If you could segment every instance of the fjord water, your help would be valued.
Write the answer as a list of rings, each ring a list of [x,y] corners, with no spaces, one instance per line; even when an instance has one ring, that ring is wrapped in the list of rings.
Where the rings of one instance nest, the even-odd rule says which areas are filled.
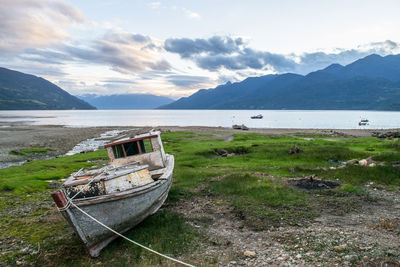
[[[230,127],[234,124],[243,124],[251,128],[290,128],[309,129],[313,128],[318,129],[355,129],[359,128],[368,129],[379,129],[400,128],[400,112],[372,111],[334,111],[314,110],[310,111],[302,110],[31,110],[27,111],[0,111],[0,122],[3,128],[12,125],[64,125],[70,127],[120,126],[191,126]],[[370,121],[369,125],[362,126],[357,125],[361,118],[366,118]],[[250,116],[261,114],[265,117],[262,119],[251,119]]]

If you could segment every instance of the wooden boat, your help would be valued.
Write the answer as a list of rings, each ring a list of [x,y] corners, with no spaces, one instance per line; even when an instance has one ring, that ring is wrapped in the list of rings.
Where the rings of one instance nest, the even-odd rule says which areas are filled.
[[[102,249],[118,236],[108,230],[91,219],[74,206],[75,205],[109,227],[120,233],[127,231],[158,210],[166,199],[172,183],[172,177],[174,165],[174,155],[165,154],[159,132],[152,132],[132,138],[125,138],[106,145],[110,161],[109,165],[100,169],[81,170],[71,175],[65,182],[62,189],[51,193],[57,206],[64,217],[74,229],[85,245],[92,257],[97,257]],[[70,206],[70,200],[74,204]]]

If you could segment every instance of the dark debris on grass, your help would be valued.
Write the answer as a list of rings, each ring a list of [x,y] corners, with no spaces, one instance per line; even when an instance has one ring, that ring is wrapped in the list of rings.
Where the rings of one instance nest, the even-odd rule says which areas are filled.
[[[324,180],[318,179],[318,177],[314,175],[310,175],[310,176],[303,178],[298,178],[288,179],[288,183],[293,186],[299,188],[309,190],[319,190],[332,189],[337,187],[341,185],[341,183],[336,181]]]

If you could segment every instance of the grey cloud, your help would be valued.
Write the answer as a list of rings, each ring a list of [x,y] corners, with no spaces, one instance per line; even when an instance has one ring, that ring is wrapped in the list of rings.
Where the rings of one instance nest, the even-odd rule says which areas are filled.
[[[151,61],[148,65],[151,69],[159,71],[163,71],[168,70],[172,67],[171,66],[168,61],[164,60],[159,60],[159,61],[152,63]]]
[[[61,69],[57,68],[54,68],[54,66],[48,66],[50,67],[36,68],[38,67],[32,68],[34,67],[29,67],[19,68],[19,70],[21,70],[23,72],[35,75],[49,77],[47,76],[56,77],[61,77],[69,75]]]
[[[102,85],[104,88],[111,89],[119,89],[127,87],[127,84],[113,83],[106,83]]]
[[[49,59],[62,61],[66,61],[71,59],[67,54],[58,50],[48,49],[39,49],[32,48],[28,49],[25,49],[24,53],[22,55],[38,57],[39,58]]]
[[[208,39],[194,39],[194,40],[186,38],[176,39],[167,39],[164,44],[164,47],[166,51],[179,54],[183,58],[191,59],[195,61],[198,66],[204,69],[215,71],[221,68],[225,68],[230,70],[253,69],[265,69],[267,68],[282,71],[293,69],[296,64],[293,60],[287,58],[283,55],[254,50],[245,46],[243,39],[239,37],[237,38],[214,36]]]
[[[178,54],[183,58],[191,60],[197,64],[200,68],[212,71],[217,71],[223,68],[234,71],[245,70],[272,70],[276,72],[294,72],[304,74],[326,67],[333,63],[337,63],[345,65],[373,53],[384,55],[400,53],[400,44],[389,40],[382,42],[377,42],[359,46],[354,49],[337,49],[332,53],[318,52],[306,53],[299,55],[286,55],[257,50],[247,47],[242,38],[234,38],[228,37],[214,36],[208,39],[190,39],[186,38],[174,39],[167,39],[164,44],[165,51]]]
[[[149,71],[141,72],[140,75],[140,79],[143,80],[152,80],[160,78],[164,78],[170,75],[174,75],[172,74],[176,73],[170,70],[166,71],[150,70]]]
[[[301,65],[319,66],[323,66],[327,64],[331,64],[333,62],[341,64],[347,64],[361,57],[368,55],[368,53],[367,52],[363,52],[352,49],[353,50],[346,50],[339,53],[326,53],[322,52],[308,53],[304,54],[300,57],[301,61]]]
[[[271,69],[275,70],[279,72],[292,70],[296,65],[296,64],[293,60],[289,59],[282,55],[265,52],[257,51],[247,48],[236,55],[219,55],[213,56],[211,55],[200,57],[195,58],[195,61],[200,68],[206,69],[215,71],[223,67],[230,70],[255,69]]]
[[[168,81],[177,86],[182,87],[192,88],[192,87],[207,83],[211,82],[209,81],[211,80],[207,77],[201,76],[179,75],[171,75],[167,77],[167,79]]]
[[[386,55],[396,53],[400,53],[400,44],[390,40],[385,40],[387,41],[379,42],[374,42],[369,44],[363,45],[358,46],[358,49],[371,52],[382,55]]]
[[[131,71],[135,72],[147,70],[167,70],[170,68],[170,64],[166,61],[159,58],[157,54],[154,53],[152,48],[147,48],[150,46],[157,46],[149,37],[137,34],[121,33],[113,33],[112,35],[107,35],[101,40],[97,41],[95,48],[95,54],[91,51],[89,51],[91,60],[99,61],[110,64],[115,68],[127,71]],[[124,40],[124,43],[115,42],[114,36],[118,36],[118,40]]]
[[[104,35],[101,39],[95,40],[85,46],[76,46],[64,43],[58,45],[53,48],[43,49],[34,48],[26,49],[24,53],[18,57],[23,60],[39,62],[51,64],[63,64],[66,62],[74,62],[85,61],[91,64],[98,64],[109,65],[114,70],[123,73],[128,73],[148,71],[165,71],[171,68],[170,64],[158,54],[159,45],[149,37],[144,35],[110,31]]]
[[[60,22],[70,22],[68,21],[80,22],[84,21],[84,17],[82,13],[76,8],[68,4],[61,1],[51,1],[47,2],[42,0],[41,2],[46,4],[48,9],[55,11],[59,11],[57,12],[53,12],[49,14],[54,18],[54,19],[59,21]]]
[[[151,39],[147,36],[146,36],[139,34],[132,34],[131,38],[136,42],[141,43],[143,43],[151,41]]]
[[[108,80],[104,80],[101,82],[107,83],[128,84],[136,84],[136,82],[131,80],[114,79],[106,79]]]
[[[58,67],[60,66],[42,64],[39,62],[20,62],[22,61],[10,62],[0,61],[1,62],[1,66],[7,68],[34,75],[44,77],[62,77],[67,75],[68,74]]]
[[[164,46],[165,50],[170,52],[179,54],[183,58],[188,58],[203,53],[207,53],[215,55],[218,54],[230,54],[239,51],[241,46],[243,43],[243,38],[234,38],[228,37],[214,36],[208,39],[194,39],[194,40],[187,38],[174,39],[172,38],[166,40]]]
[[[63,48],[63,51],[68,55],[76,59],[82,59],[90,61],[95,61],[97,58],[97,54],[95,50],[94,49],[86,48],[82,48],[74,46],[69,45],[65,45]]]
[[[35,57],[27,56],[23,56],[23,55],[19,57],[19,58],[26,61],[31,61],[41,63],[47,64],[60,65],[65,64],[61,61],[52,59],[52,58]]]
[[[58,51],[51,50],[45,49],[26,49],[24,53],[18,57],[20,58],[18,59],[35,62],[50,64],[54,64],[59,65],[63,64],[67,61],[73,60],[70,56],[65,53]]]
[[[145,43],[151,43],[152,41],[150,37],[144,35],[138,34],[133,34],[121,32],[111,31],[107,33],[106,33],[103,39],[111,40],[115,43],[126,44],[128,45],[134,43],[142,44]]]
[[[306,74],[310,72],[315,70],[324,68],[328,66],[333,63],[337,63],[342,65],[346,65],[351,63],[359,59],[371,54],[378,54],[384,56],[391,54],[396,54],[400,53],[400,45],[397,43],[390,40],[387,40],[383,42],[375,42],[363,45],[359,45],[357,48],[345,50],[346,49],[337,49],[337,53],[328,53],[320,52],[310,53],[306,53],[300,56],[300,63],[296,66],[295,71],[302,74]]]
[[[112,69],[123,73],[138,72],[149,70],[165,71],[171,68],[170,64],[165,60],[159,57],[152,47],[158,47],[151,38],[146,36],[135,34],[111,32],[107,34],[101,39],[96,41],[89,47],[84,48],[67,45],[64,47],[64,51],[73,58],[86,60],[92,63],[111,65]]]

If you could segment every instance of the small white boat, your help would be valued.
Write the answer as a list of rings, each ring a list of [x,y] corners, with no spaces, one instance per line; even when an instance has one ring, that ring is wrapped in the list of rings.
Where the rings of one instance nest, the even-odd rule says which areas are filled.
[[[361,119],[359,123],[357,124],[360,126],[370,125],[369,124],[369,120],[367,119],[363,119],[365,118]]]
[[[263,115],[261,114],[257,114],[259,115],[251,116],[251,119],[262,119],[263,117]]]
[[[151,132],[131,138],[125,138],[106,145],[110,161],[109,165],[100,169],[81,170],[71,175],[65,182],[62,189],[51,193],[57,206],[64,217],[74,229],[87,248],[92,257],[97,257],[102,249],[118,236],[91,219],[79,209],[92,216],[117,232],[122,233],[130,229],[158,210],[167,198],[172,182],[172,177],[174,165],[174,155],[165,154],[159,132]]]

